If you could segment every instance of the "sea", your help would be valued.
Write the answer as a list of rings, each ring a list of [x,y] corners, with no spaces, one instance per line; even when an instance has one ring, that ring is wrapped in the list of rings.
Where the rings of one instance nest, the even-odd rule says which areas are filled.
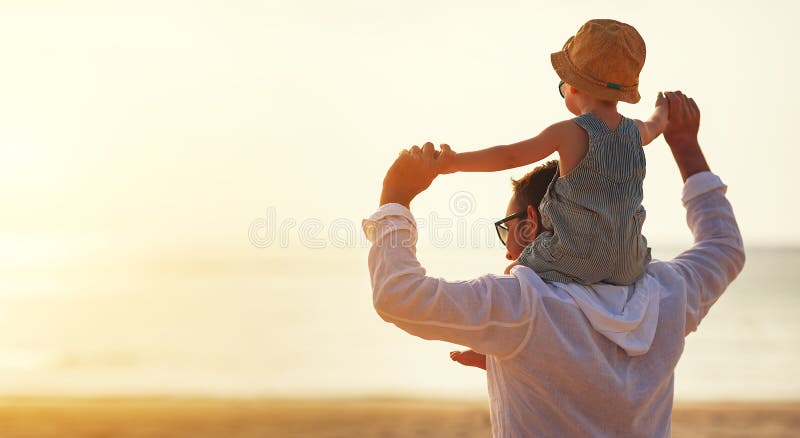
[[[186,254],[169,252],[131,256],[114,253],[47,264],[30,264],[4,268],[0,277],[0,396],[183,396],[299,398],[314,397],[426,397],[486,399],[486,376],[481,370],[459,366],[449,359],[448,352],[464,347],[416,338],[381,320],[372,307],[366,245],[345,248],[247,248],[234,251],[207,249]],[[745,269],[709,313],[696,332],[687,337],[685,352],[676,370],[675,391],[676,400],[800,400],[800,247],[749,247]],[[430,275],[456,280],[501,271],[507,262],[498,248],[462,248],[456,252],[439,248],[420,248],[418,254]],[[654,257],[668,260],[680,249],[654,250]]]

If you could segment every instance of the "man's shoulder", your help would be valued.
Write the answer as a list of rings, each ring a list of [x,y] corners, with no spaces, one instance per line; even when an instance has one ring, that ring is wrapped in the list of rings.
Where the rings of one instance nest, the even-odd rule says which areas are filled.
[[[567,283],[553,282],[542,279],[532,268],[522,265],[513,267],[511,272],[520,284],[522,290],[541,298],[543,297],[554,298],[561,300],[568,300],[570,295],[566,293],[566,289],[575,288],[583,288],[584,286],[577,283]]]
[[[656,260],[651,261],[646,268],[642,278],[633,285],[634,287],[659,289],[662,294],[669,294],[683,291],[685,283],[682,275],[672,261]],[[583,289],[591,286],[574,283],[551,282],[543,279],[531,268],[520,265],[512,268],[512,275],[523,287],[541,296],[549,296],[562,298],[566,296],[564,292],[570,289]],[[622,285],[618,288],[628,288],[629,286]],[[607,284],[602,284],[606,286],[614,286]]]
[[[512,268],[511,275],[502,275],[488,274],[484,277],[488,277],[497,279],[513,277],[521,284],[525,284],[534,290],[542,292],[553,292],[567,287],[584,288],[584,285],[577,283],[569,283],[551,282],[543,279],[532,269],[523,265],[517,265]],[[676,286],[676,283],[681,283],[683,276],[678,270],[674,260],[665,261],[654,259],[647,266],[643,275],[650,277],[650,281],[640,284],[655,287],[665,287]]]
[[[652,280],[648,283],[649,287],[657,287],[661,288],[661,293],[669,295],[677,293],[683,293],[685,290],[685,280],[683,274],[678,270],[674,260],[663,261],[663,260],[654,259],[646,267],[644,275]]]

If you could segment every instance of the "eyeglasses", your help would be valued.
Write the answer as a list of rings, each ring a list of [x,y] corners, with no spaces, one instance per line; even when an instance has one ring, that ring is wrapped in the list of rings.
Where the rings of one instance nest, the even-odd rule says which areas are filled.
[[[499,238],[505,247],[508,238],[509,230],[506,223],[514,219],[522,218],[526,216],[526,212],[527,211],[523,210],[518,212],[504,218],[494,223]]]
[[[562,87],[565,83],[565,81],[561,80],[558,85],[558,89],[559,93],[562,98],[565,98],[565,96],[562,90]]]

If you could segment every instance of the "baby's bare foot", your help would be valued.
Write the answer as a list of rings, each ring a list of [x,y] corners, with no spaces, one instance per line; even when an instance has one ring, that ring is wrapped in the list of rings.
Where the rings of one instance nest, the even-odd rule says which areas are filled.
[[[485,355],[476,352],[472,350],[467,350],[462,352],[458,351],[452,351],[450,354],[451,360],[455,361],[463,365],[468,366],[472,366],[486,370],[486,359]]]

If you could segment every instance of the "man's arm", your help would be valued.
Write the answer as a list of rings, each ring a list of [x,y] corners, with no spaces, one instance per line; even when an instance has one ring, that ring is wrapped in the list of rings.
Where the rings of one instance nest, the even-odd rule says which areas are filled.
[[[745,256],[741,236],[730,204],[725,197],[726,187],[718,177],[710,172],[709,167],[699,145],[697,134],[699,127],[700,113],[695,101],[679,93],[666,93],[670,103],[670,120],[664,135],[685,182],[683,200],[687,213],[687,220],[694,237],[695,245],[668,263],[683,280],[683,284],[672,286],[684,289],[687,299],[685,335],[695,330],[702,319],[728,286],[744,268]]]
[[[372,245],[369,255],[369,268],[372,282],[374,307],[381,317],[411,334],[427,339],[441,340],[469,347],[480,353],[507,356],[513,354],[523,343],[532,325],[533,303],[529,293],[523,293],[516,277],[489,275],[468,281],[451,282],[428,276],[417,260],[415,247],[417,236],[416,224],[407,206],[415,196],[429,186],[437,174],[433,146],[428,142],[422,149],[415,147],[400,155],[387,173],[384,183],[380,209],[363,223],[364,230]]]

